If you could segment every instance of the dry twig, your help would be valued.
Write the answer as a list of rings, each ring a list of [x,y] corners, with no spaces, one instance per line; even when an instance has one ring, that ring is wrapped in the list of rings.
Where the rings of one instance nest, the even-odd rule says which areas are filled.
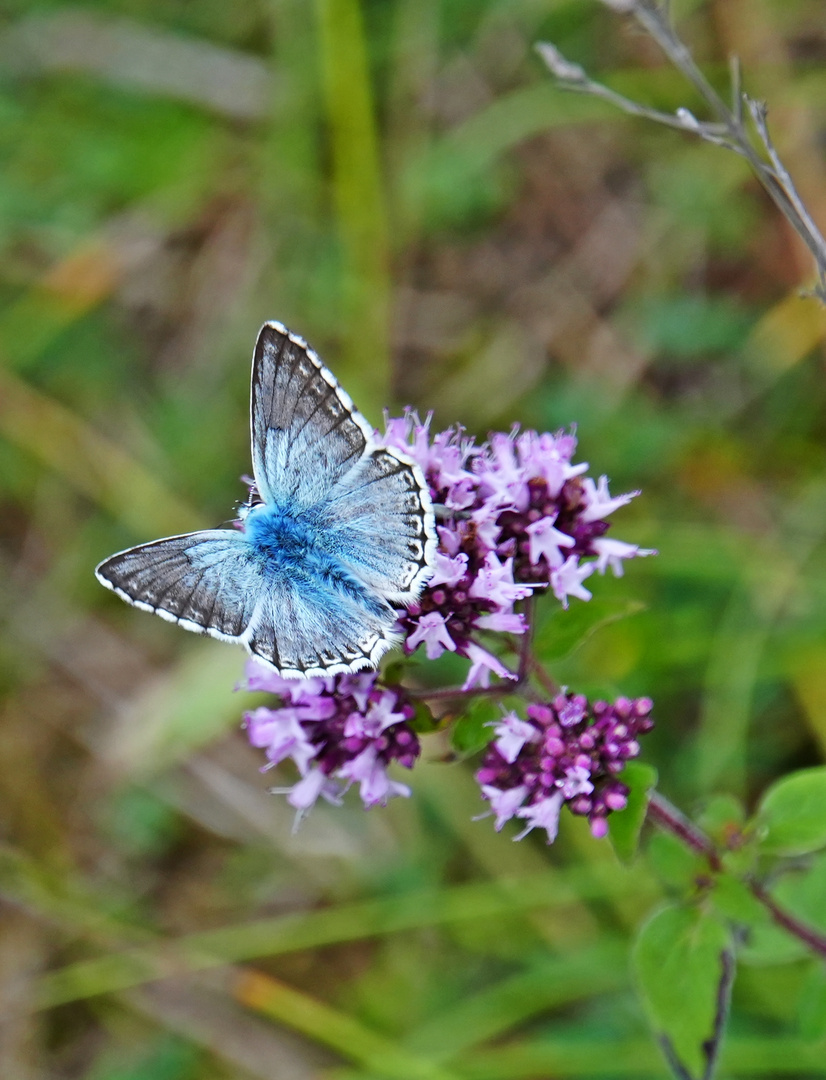
[[[677,35],[668,17],[667,8],[653,0],[602,0],[609,8],[633,16],[661,48],[671,62],[685,76],[708,106],[713,120],[698,120],[688,108],[680,108],[673,114],[650,108],[632,100],[589,78],[582,67],[566,59],[551,43],[538,43],[537,49],[561,88],[589,94],[607,101],[628,114],[642,117],[698,136],[706,141],[733,151],[746,159],[758,180],[811,252],[817,270],[817,283],[812,292],[826,305],[826,242],[807,210],[770,137],[767,125],[767,105],[752,99],[741,90],[739,65],[736,59],[731,60],[732,105],[727,105],[710,84],[694,60],[687,46]],[[758,148],[746,124],[744,105],[757,133]]]

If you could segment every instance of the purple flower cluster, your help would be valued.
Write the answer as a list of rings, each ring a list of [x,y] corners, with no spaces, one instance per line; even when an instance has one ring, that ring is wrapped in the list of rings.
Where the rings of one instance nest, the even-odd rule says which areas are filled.
[[[597,483],[584,475],[588,464],[571,464],[577,441],[572,433],[540,434],[529,430],[495,434],[481,446],[455,428],[430,436],[429,421],[422,423],[414,413],[387,420],[385,442],[407,452],[423,468],[435,506],[442,508],[434,573],[420,600],[400,617],[407,653],[424,644],[429,660],[451,650],[472,660],[465,687],[488,686],[491,674],[513,677],[497,658],[474,639],[479,630],[524,634],[525,618],[513,606],[539,588],[550,588],[565,608],[571,595],[586,601],[592,596],[582,582],[596,570],[603,574],[608,566],[621,576],[625,559],[654,552],[605,536],[610,524],[604,519],[635,496],[637,492],[611,498],[604,475]]]
[[[490,633],[523,635],[529,629],[520,603],[538,591],[549,591],[566,608],[570,598],[591,599],[584,582],[595,572],[622,575],[624,560],[654,553],[607,536],[610,515],[638,493],[611,497],[606,477],[588,478],[586,463],[572,463],[577,441],[572,433],[540,434],[530,430],[494,434],[481,445],[456,428],[431,435],[428,424],[411,412],[387,422],[384,442],[407,453],[423,469],[437,513],[439,542],[431,578],[416,602],[399,614],[398,630],[408,655],[422,645],[429,660],[451,651],[471,660],[463,691],[489,688],[491,677],[516,678],[487,644]],[[290,758],[299,772],[297,783],[281,790],[301,817],[320,797],[337,804],[350,785],[357,784],[365,807],[384,804],[395,795],[409,796],[409,788],[387,776],[392,761],[411,769],[419,755],[419,740],[412,726],[415,713],[408,693],[401,686],[384,686],[377,671],[305,679],[285,679],[253,660],[247,666],[247,687],[278,695],[275,707],[260,707],[244,715],[249,742],[265,751],[269,768]],[[638,736],[652,728],[651,701],[645,698],[589,704],[583,696],[561,693],[548,704],[529,704],[524,720],[512,711],[495,724],[495,737],[476,776],[500,828],[513,816],[526,823],[520,837],[540,826],[552,842],[562,806],[589,819],[594,836],[606,834],[608,813],[625,807],[628,790],[619,778],[626,761],[639,753]],[[251,480],[248,506],[260,499]]]
[[[653,729],[650,698],[619,698],[613,705],[600,700],[591,705],[584,696],[561,692],[548,704],[528,704],[526,721],[510,711],[495,726],[496,739],[489,748],[476,777],[496,819],[497,832],[511,817],[523,818],[527,825],[515,839],[521,839],[534,828],[545,828],[549,844],[556,838],[561,807],[566,803],[573,814],[588,816],[592,833],[598,839],[606,834],[608,813],[625,808],[629,789],[617,778],[628,760],[639,755],[638,736]]]
[[[387,776],[387,768],[393,760],[410,769],[419,755],[419,740],[410,726],[415,711],[400,689],[379,687],[377,672],[331,676],[327,678],[285,679],[251,659],[247,665],[247,689],[274,693],[281,699],[278,708],[261,707],[245,714],[244,722],[251,745],[265,749],[269,768],[289,758],[297,767],[301,778],[291,788],[279,790],[300,813],[308,811],[319,797],[338,805],[345,790],[357,781],[365,807],[384,804],[393,796],[409,796],[411,789]]]

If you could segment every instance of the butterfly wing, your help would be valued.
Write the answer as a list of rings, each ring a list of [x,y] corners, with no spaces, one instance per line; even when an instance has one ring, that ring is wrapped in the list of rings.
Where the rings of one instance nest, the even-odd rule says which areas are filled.
[[[436,544],[434,517],[428,488],[419,468],[398,451],[376,447],[373,430],[309,346],[279,323],[269,322],[260,331],[253,360],[251,418],[254,476],[263,501],[299,511],[312,506],[323,524],[317,535],[326,555],[362,587],[355,597],[311,576],[280,584],[260,613],[250,634],[250,649],[280,669],[304,673],[332,673],[372,666],[398,639],[394,606],[413,602],[430,575]]]
[[[431,575],[437,542],[434,517],[429,492],[420,468],[392,447],[372,450],[336,483],[328,495],[325,507],[329,515],[327,542],[353,574],[392,604],[405,605],[414,601]]]
[[[241,641],[262,601],[263,583],[260,574],[249,557],[249,548],[242,534],[228,530],[209,530],[158,540],[120,552],[103,561],[96,569],[96,576],[101,583],[138,608],[152,612],[189,630],[210,635],[225,641]]]
[[[289,500],[296,505],[311,505],[320,501],[339,478],[361,458],[372,441],[372,430],[313,350],[299,337],[292,334],[278,322],[267,322],[259,333],[253,359],[251,398],[251,433],[254,476],[259,493],[266,503]]]
[[[257,487],[265,502],[286,501],[295,507],[321,505],[330,530],[337,536],[337,548],[357,575],[387,600],[404,604],[416,599],[429,575],[437,543],[429,490],[420,469],[399,450],[376,448],[373,430],[312,349],[300,338],[275,321],[263,325],[256,344],[252,373],[251,420],[254,470]]]
[[[393,632],[396,616],[392,608],[378,598],[371,598],[365,603],[317,579],[283,578],[271,586],[261,607],[254,617],[245,642],[250,652],[285,676],[328,676],[376,666],[383,653],[399,641],[399,635]]]

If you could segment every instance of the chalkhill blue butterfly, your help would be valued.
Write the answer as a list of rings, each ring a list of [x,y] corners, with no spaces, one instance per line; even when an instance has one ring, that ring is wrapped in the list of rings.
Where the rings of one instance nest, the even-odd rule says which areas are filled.
[[[267,322],[259,333],[253,358],[251,386],[251,435],[254,483],[248,503],[240,509],[240,529],[205,530],[146,543],[111,556],[96,567],[97,580],[131,604],[192,631],[244,645],[251,654],[285,677],[324,676],[376,666],[382,655],[400,639],[394,629],[398,608],[413,604],[431,575],[436,546],[434,512],[423,472],[402,451],[379,445],[372,428],[307,343],[277,322]]]

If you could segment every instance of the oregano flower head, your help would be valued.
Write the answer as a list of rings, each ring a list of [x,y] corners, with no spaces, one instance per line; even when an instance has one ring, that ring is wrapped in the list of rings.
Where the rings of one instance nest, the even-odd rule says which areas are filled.
[[[523,685],[528,672],[506,666],[507,653],[525,652],[520,643],[529,644],[526,601],[534,595],[563,605],[592,598],[584,583],[595,573],[622,575],[625,561],[654,552],[608,536],[610,515],[638,494],[610,495],[607,478],[591,479],[586,463],[573,463],[577,442],[572,432],[552,434],[514,428],[510,433],[494,433],[481,445],[456,427],[431,435],[429,422],[408,411],[403,417],[387,418],[383,442],[410,455],[423,470],[437,514],[438,544],[431,577],[417,601],[399,613],[397,629],[404,655],[422,648],[428,661],[452,652],[470,661],[462,687],[448,692],[455,705],[473,694],[507,692],[512,679]],[[420,754],[416,697],[424,706],[428,693],[403,686],[405,663],[397,664],[394,681],[373,672],[287,680],[252,659],[247,666],[247,688],[276,694],[277,703],[248,712],[244,720],[250,743],[266,752],[266,769],[290,759],[299,776],[292,786],[277,789],[302,816],[321,798],[338,804],[347,788],[356,784],[365,807],[385,804],[392,796],[410,796],[410,787],[388,774],[394,763],[410,770]],[[493,740],[475,777],[500,829],[513,817],[525,823],[517,840],[536,828],[544,829],[550,843],[555,838],[562,806],[588,818],[595,837],[606,834],[608,814],[625,806],[628,789],[619,778],[626,761],[639,753],[638,736],[652,728],[650,699],[587,702],[583,696],[564,692],[547,701],[528,703],[523,716],[512,710],[494,725]]]

